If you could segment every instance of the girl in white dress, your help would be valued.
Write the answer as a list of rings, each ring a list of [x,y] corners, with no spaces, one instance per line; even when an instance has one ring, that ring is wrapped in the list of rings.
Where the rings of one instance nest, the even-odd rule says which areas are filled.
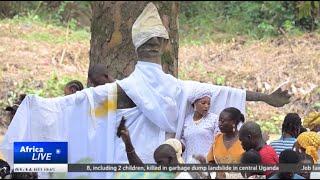
[[[209,150],[216,134],[220,131],[218,125],[218,116],[214,114],[209,112],[211,96],[212,91],[203,87],[198,87],[195,91],[188,99],[194,108],[194,112],[188,116],[185,120],[182,137],[181,141],[185,146],[185,151],[183,156],[186,163],[194,163],[193,155],[201,155],[205,157]]]

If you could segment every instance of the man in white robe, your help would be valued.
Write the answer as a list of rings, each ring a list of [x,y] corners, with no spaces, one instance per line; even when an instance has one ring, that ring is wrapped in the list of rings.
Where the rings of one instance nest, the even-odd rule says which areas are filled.
[[[69,150],[68,157],[69,163],[75,163],[88,157],[91,163],[128,163],[123,142],[116,135],[116,130],[123,115],[127,118],[126,125],[137,153],[144,163],[154,163],[153,152],[169,135],[175,134],[176,138],[180,138],[185,117],[191,110],[191,106],[187,102],[188,93],[192,92],[192,88],[200,83],[193,81],[183,81],[163,72],[161,65],[161,54],[169,38],[168,33],[163,25],[157,10],[153,4],[149,3],[132,27],[133,40],[139,60],[133,73],[125,79],[92,88],[88,88],[69,96],[53,98],[43,98],[31,95],[27,96],[20,106],[5,136],[1,149],[8,161],[12,165],[12,156],[13,142],[18,141],[67,141]],[[210,111],[219,114],[224,108],[233,106],[245,113],[245,100],[262,100],[272,105],[281,106],[287,103],[288,95],[284,92],[278,91],[270,95],[266,95],[227,87],[205,84],[212,89],[211,107]],[[116,95],[122,91],[135,103],[136,107],[119,109],[117,105],[117,99],[122,99]],[[85,174],[95,178],[109,178],[113,176],[109,173],[76,173],[76,175]],[[272,104],[276,98],[283,101]]]

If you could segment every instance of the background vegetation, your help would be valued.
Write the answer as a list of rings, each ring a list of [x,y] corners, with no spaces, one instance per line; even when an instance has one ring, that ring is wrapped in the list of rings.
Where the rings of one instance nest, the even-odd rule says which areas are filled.
[[[212,41],[228,41],[237,36],[245,36],[254,39],[259,39],[277,36],[286,33],[290,35],[313,31],[317,31],[319,28],[320,12],[319,1],[212,1],[202,1],[198,2],[186,1],[180,3],[180,13],[179,17],[180,29],[180,38],[183,43],[200,43]],[[89,1],[2,1],[0,4],[0,18],[10,18],[27,17],[32,20],[40,21],[60,26],[67,26],[74,30],[78,28],[90,30],[90,26],[91,10]]]
[[[180,27],[181,39],[186,43],[198,43],[212,41],[226,41],[230,40],[236,36],[245,36],[254,39],[259,39],[278,36],[284,33],[293,34],[298,34],[304,32],[314,31],[319,29],[319,13],[320,15],[319,1],[306,1],[304,2],[294,1],[217,1],[215,2],[189,2],[181,3],[180,19],[181,29]]]

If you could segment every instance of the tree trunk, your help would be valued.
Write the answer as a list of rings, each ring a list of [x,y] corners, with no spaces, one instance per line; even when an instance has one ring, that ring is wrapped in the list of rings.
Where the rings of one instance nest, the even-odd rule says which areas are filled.
[[[91,42],[90,49],[90,63],[89,68],[98,63],[106,64],[110,68],[112,76],[117,79],[121,79],[128,76],[132,72],[137,61],[137,57],[132,40],[131,28],[134,22],[141,13],[148,2],[144,1],[105,1],[101,2],[95,1],[92,4]],[[170,41],[168,49],[164,54],[162,58],[162,64],[164,72],[177,76],[178,44],[178,16],[179,4],[176,2],[161,2],[154,2],[158,9],[163,22],[169,31]]]

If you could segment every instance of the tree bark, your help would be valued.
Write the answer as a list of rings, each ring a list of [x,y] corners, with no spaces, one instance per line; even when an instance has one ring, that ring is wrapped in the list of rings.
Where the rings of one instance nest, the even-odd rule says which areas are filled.
[[[121,79],[131,74],[138,59],[132,42],[132,38],[131,29],[134,22],[141,13],[148,2],[146,1],[107,1],[99,2],[92,2],[92,11],[91,34],[90,57],[90,63],[89,68],[98,63],[106,64],[110,69],[112,76],[117,79]],[[179,6],[178,2],[161,2],[154,2],[158,9],[164,25],[166,26],[169,32],[170,42],[167,49],[162,58],[162,64],[164,72],[177,76],[178,56],[178,16]]]

